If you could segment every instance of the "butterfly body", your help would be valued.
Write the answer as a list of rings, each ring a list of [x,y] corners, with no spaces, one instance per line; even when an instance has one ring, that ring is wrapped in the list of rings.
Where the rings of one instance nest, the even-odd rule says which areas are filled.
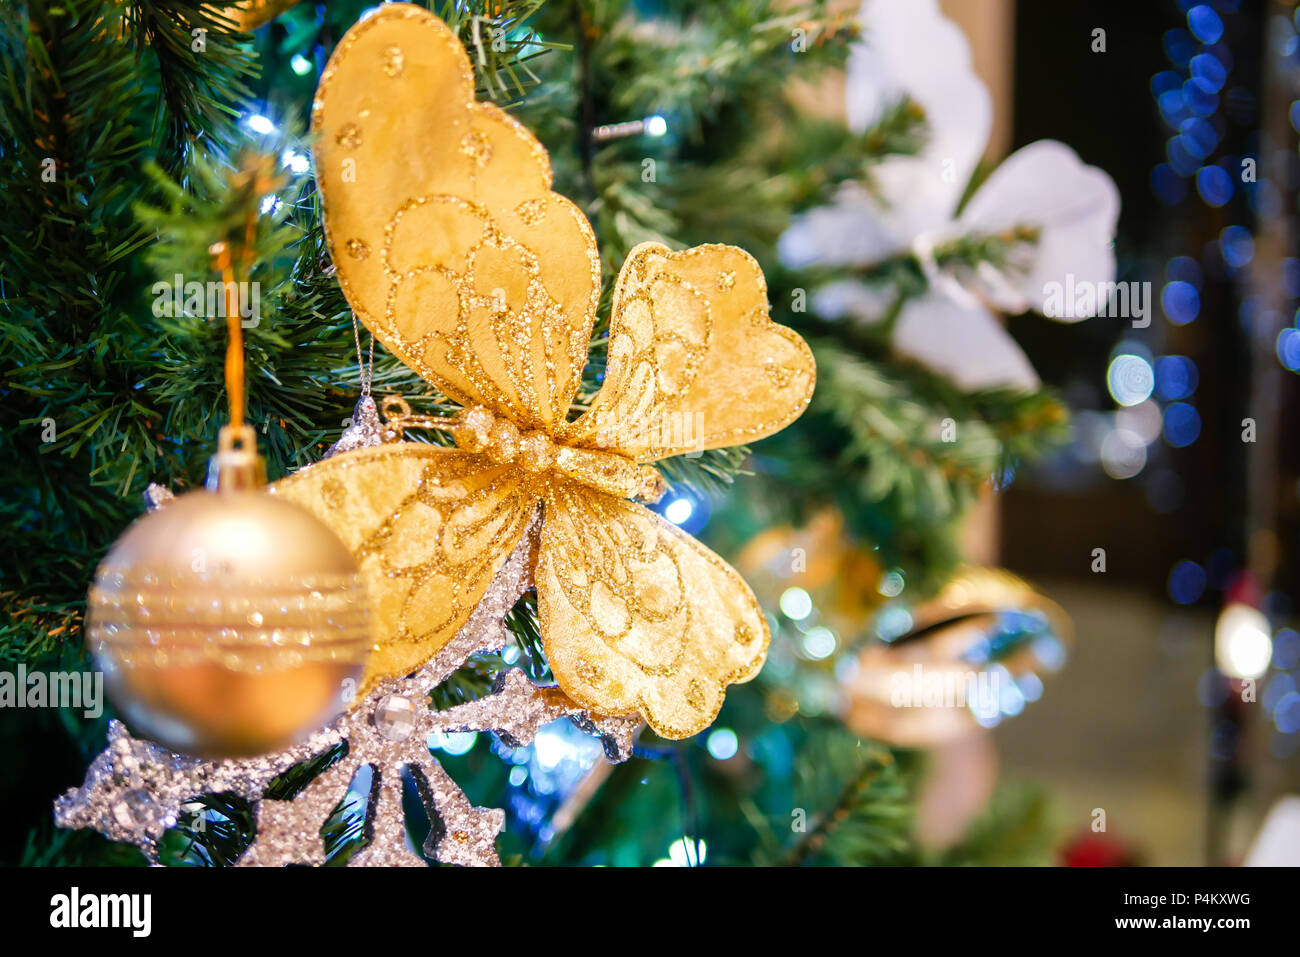
[[[656,468],[640,464],[616,452],[579,447],[558,442],[543,430],[521,431],[510,419],[493,415],[491,411],[481,406],[474,406],[453,417],[423,417],[410,414],[409,405],[399,397],[391,396],[385,399],[385,407],[392,410],[388,418],[388,432],[394,439],[411,427],[440,429],[453,436],[458,448],[482,454],[498,465],[513,464],[527,472],[540,474],[551,472],[620,498],[633,498],[653,504],[667,491],[667,484]]]

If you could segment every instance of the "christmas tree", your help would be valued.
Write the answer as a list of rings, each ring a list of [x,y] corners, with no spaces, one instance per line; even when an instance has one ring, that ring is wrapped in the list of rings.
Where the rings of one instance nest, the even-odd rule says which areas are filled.
[[[1042,859],[1045,807],[1033,792],[1002,794],[964,838],[937,852],[918,843],[914,819],[924,752],[852,731],[838,702],[865,646],[903,633],[874,614],[933,596],[957,569],[962,515],[1002,475],[1061,437],[1065,410],[1036,380],[967,382],[904,347],[900,322],[948,277],[1013,271],[1041,236],[1034,223],[971,222],[929,249],[904,245],[866,263],[790,252],[811,215],[844,202],[846,182],[870,197],[887,192],[889,163],[923,155],[936,127],[922,97],[891,95],[853,124],[808,108],[808,87],[844,64],[871,25],[825,2],[630,0],[429,0],[469,53],[478,98],[503,106],[550,151],[557,193],[571,198],[591,220],[601,257],[601,302],[575,406],[588,406],[604,378],[612,290],[620,267],[637,244],[729,243],[749,251],[763,268],[773,320],[798,331],[811,344],[820,375],[810,408],[787,430],[752,445],[672,456],[657,463],[671,489],[655,509],[742,567],[773,626],[769,663],[753,682],[732,688],[712,729],[678,742],[641,731],[629,761],[607,765],[596,742],[558,724],[525,748],[488,733],[449,733],[432,742],[435,756],[475,804],[507,810],[497,847],[506,864],[1009,862]],[[372,2],[215,4],[190,0],[20,0],[1,11],[0,155],[4,252],[0,258],[5,524],[0,652],[11,671],[86,671],[85,594],[97,563],[143,506],[151,482],[179,490],[200,486],[225,408],[226,329],[208,289],[223,279],[214,243],[238,250],[250,294],[238,301],[248,371],[246,412],[273,481],[317,461],[351,421],[362,386],[405,397],[416,414],[444,415],[454,406],[355,324],[328,250],[308,131],[319,74],[347,31],[371,12]],[[49,801],[80,778],[104,742],[109,714],[36,708],[5,713],[3,753],[14,783],[5,803],[24,833],[4,846],[4,860],[29,864],[142,862],[135,848],[53,824]],[[231,864],[248,847],[256,827],[247,800],[228,793],[194,794],[160,848],[164,863]],[[434,708],[480,699],[508,666],[545,685],[552,677],[539,634],[537,595],[527,591],[505,616],[510,641],[500,653],[475,655],[431,692]],[[364,844],[365,772],[322,830],[327,862],[345,864]],[[882,323],[847,322],[826,290],[863,290],[884,304]],[[826,563],[838,597],[819,598],[797,556]],[[339,755],[332,753],[270,785],[287,794]],[[407,815],[414,848],[437,823]],[[969,198],[989,171],[975,168],[955,188]],[[810,546],[798,537],[830,522],[830,537]]]

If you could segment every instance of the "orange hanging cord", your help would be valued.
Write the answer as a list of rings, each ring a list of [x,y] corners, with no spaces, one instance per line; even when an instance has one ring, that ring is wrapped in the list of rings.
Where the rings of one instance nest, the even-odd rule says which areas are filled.
[[[225,362],[225,379],[230,411],[230,426],[237,432],[243,428],[245,412],[245,392],[243,335],[237,276],[229,242],[221,241],[213,246],[216,268],[221,274],[225,299],[225,308],[228,330],[228,341]],[[242,262],[244,273],[248,273],[252,262],[257,223],[256,216],[250,216],[245,231]]]
[[[238,431],[243,427],[245,399],[244,364],[242,328],[233,258],[228,243],[223,241],[214,246],[216,266],[221,274],[225,296],[225,308],[228,330],[228,341],[225,360],[225,379],[230,411],[230,426]]]

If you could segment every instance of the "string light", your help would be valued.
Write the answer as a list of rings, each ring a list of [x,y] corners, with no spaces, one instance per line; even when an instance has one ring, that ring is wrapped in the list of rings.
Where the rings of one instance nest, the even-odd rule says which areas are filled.
[[[680,526],[689,520],[695,510],[691,500],[683,497],[672,500],[664,509],[664,516],[671,522]]]
[[[594,128],[592,135],[593,139],[600,142],[624,138],[639,135],[646,135],[657,138],[665,135],[669,129],[666,119],[659,115],[652,115],[643,119],[604,125]]]
[[[254,132],[264,135],[268,135],[276,132],[276,125],[267,117],[260,114],[251,114],[245,120],[245,124]]]

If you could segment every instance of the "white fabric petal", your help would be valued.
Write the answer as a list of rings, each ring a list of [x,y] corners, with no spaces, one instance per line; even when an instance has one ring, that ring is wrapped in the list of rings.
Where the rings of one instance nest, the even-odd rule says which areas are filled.
[[[836,267],[868,265],[893,256],[907,247],[891,231],[879,206],[872,197],[855,184],[846,184],[838,192],[831,204],[813,209],[795,218],[777,242],[780,260],[790,269],[799,269],[816,264]]]
[[[829,320],[851,319],[865,326],[875,325],[887,315],[897,298],[895,289],[869,285],[855,279],[833,281],[816,290],[811,297],[812,310],[820,317]]]
[[[986,87],[973,70],[969,45],[960,28],[943,16],[936,0],[866,0],[859,13],[865,36],[852,48],[847,67],[846,102],[849,127],[861,132],[878,118],[884,108],[907,95],[925,110],[928,134],[926,144],[918,156],[888,158],[877,170],[883,194],[895,203],[889,214],[897,224],[896,235],[909,237],[950,220],[987,143],[992,123],[992,103]]]
[[[968,391],[998,387],[1007,387],[1028,391],[1036,390],[1040,381],[1024,352],[991,312],[980,306],[969,308],[933,291],[909,301],[903,306],[894,330],[893,344],[896,351],[953,380],[958,387]]]
[[[1030,144],[1008,157],[978,189],[959,217],[964,232],[995,233],[1017,226],[1031,226],[1040,230],[1030,268],[1025,275],[1012,277],[1012,283],[1021,296],[1001,294],[993,284],[983,291],[999,308],[1018,309],[1025,303],[1042,314],[1048,282],[1065,284],[1069,273],[1075,282],[1110,283],[1116,274],[1113,242],[1120,204],[1118,190],[1108,174],[1098,168],[1084,164],[1073,150],[1058,141],[1044,140]]]

